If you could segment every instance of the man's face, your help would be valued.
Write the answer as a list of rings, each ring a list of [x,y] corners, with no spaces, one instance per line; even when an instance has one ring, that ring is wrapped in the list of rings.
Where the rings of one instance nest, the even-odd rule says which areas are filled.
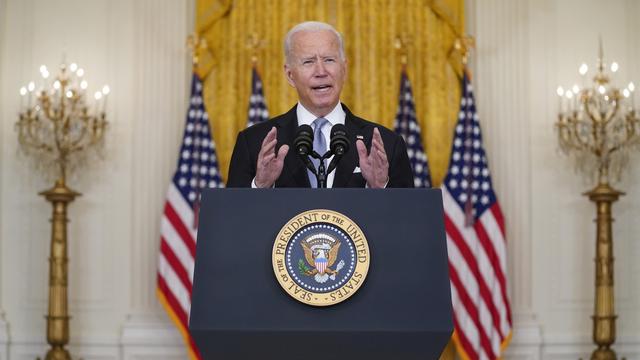
[[[319,31],[304,31],[298,32],[293,35],[289,61],[285,65],[285,71],[288,82],[297,90],[300,103],[308,110],[318,117],[325,116],[337,105],[346,75],[346,61],[340,58],[340,49],[338,39],[334,33],[328,30]]]

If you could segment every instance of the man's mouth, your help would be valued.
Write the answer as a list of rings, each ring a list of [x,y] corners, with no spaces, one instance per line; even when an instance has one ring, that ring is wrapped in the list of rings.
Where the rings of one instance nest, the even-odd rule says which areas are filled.
[[[324,92],[328,91],[333,87],[330,85],[320,85],[316,86],[311,86],[312,90],[319,92]]]

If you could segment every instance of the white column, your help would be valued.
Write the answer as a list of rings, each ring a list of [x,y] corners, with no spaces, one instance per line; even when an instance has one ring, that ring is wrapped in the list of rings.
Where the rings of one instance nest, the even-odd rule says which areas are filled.
[[[186,112],[191,79],[190,57],[186,43],[187,36],[193,31],[193,18],[194,0],[139,0],[134,3],[134,46],[133,65],[135,69],[133,109],[134,119],[132,143],[133,147],[132,158],[132,240],[130,245],[131,287],[130,312],[123,328],[122,340],[125,359],[165,356],[185,357],[185,352],[180,335],[163,310],[156,297],[156,269],[159,251],[159,232],[166,191],[175,170],[181,137],[186,120]]]
[[[0,360],[6,360],[8,357],[8,343],[9,339],[8,328],[3,308],[3,292],[4,283],[2,280],[2,269],[0,266]],[[6,6],[6,0],[0,0],[0,23],[5,24],[7,19]],[[5,35],[4,27],[0,27],[0,54],[5,54],[5,43],[4,39]],[[0,259],[2,258],[3,250],[3,237],[0,232]],[[0,91],[0,109],[3,109],[3,102],[4,96]],[[3,139],[3,127],[0,120],[0,139]],[[2,209],[0,206],[0,229],[2,229]],[[0,69],[3,68],[4,59],[0,55]],[[1,70],[0,71],[0,84],[3,83],[4,78]],[[0,205],[2,202],[2,191],[0,190]],[[2,188],[2,176],[0,176],[0,189]],[[0,147],[0,159],[2,156],[2,150]]]
[[[467,32],[476,38],[477,46],[471,55],[471,70],[480,120],[494,186],[506,219],[508,254],[508,274],[509,292],[514,323],[513,339],[507,351],[509,358],[522,359],[539,359],[541,343],[540,326],[537,321],[533,306],[532,283],[533,258],[531,228],[532,197],[531,174],[531,147],[530,130],[529,73],[530,65],[528,20],[529,14],[528,1],[486,0],[479,3],[475,1],[466,1],[466,18]]]

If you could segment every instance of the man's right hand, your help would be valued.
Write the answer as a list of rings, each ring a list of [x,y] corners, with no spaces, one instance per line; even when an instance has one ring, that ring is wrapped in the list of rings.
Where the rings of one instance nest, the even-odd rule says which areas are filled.
[[[272,187],[282,172],[284,161],[289,149],[288,145],[282,145],[276,154],[275,149],[277,142],[277,131],[275,127],[273,127],[266,136],[263,141],[258,157],[256,169],[255,185],[259,188],[267,188]]]

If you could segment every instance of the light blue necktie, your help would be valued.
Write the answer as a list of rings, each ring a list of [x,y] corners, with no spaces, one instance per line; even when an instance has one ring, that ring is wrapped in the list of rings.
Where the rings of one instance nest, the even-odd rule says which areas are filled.
[[[328,120],[324,118],[318,118],[311,123],[314,128],[313,150],[317,152],[321,157],[327,150],[327,143],[325,137],[322,132],[322,128],[328,123]],[[318,188],[317,180],[314,174],[309,170],[307,170],[310,182],[312,188]],[[320,163],[319,159],[311,158],[312,161],[317,170]]]

